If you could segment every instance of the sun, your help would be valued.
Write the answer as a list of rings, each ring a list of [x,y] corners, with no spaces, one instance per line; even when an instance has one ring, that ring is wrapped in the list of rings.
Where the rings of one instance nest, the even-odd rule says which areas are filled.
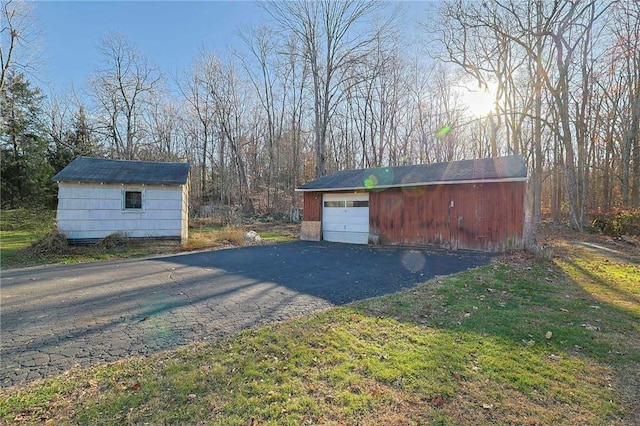
[[[486,116],[492,111],[494,110],[495,104],[495,87],[489,85],[488,87],[476,88],[461,87],[460,92],[461,98],[467,113],[473,117],[478,118]]]

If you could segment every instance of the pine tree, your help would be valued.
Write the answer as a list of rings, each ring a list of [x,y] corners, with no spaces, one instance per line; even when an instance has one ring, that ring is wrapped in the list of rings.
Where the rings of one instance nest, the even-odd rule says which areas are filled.
[[[61,140],[55,140],[55,144],[52,150],[49,161],[55,172],[60,171],[74,159],[79,156],[100,157],[104,154],[100,146],[90,127],[88,119],[83,106],[81,105],[75,118],[69,130],[65,132]]]
[[[41,119],[43,96],[38,88],[32,88],[30,82],[21,74],[11,74],[0,95],[0,181],[0,192],[2,207],[12,208],[42,206],[51,206],[55,201],[55,185],[51,180],[53,169],[48,162],[48,145]]]

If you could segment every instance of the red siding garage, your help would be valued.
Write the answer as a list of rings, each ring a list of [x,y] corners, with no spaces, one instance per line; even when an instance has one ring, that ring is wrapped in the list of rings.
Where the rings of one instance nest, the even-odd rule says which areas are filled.
[[[344,209],[344,228],[337,223],[342,216],[324,206],[323,200],[364,200],[368,198],[369,221],[368,242],[373,244],[415,246],[435,246],[455,250],[462,249],[499,252],[523,248],[524,209],[526,185],[526,170],[522,156],[504,157],[424,165],[342,171],[303,185],[297,190],[304,192],[304,216],[301,238],[311,240],[327,239],[331,241],[367,243],[362,238],[351,241],[348,234],[340,235],[340,229],[350,230],[360,214],[363,207],[350,210],[348,201]],[[331,213],[331,218],[323,219],[323,210]],[[330,202],[329,207],[337,207],[337,202]],[[325,228],[330,228],[331,232],[325,232]]]
[[[436,245],[450,249],[465,249],[496,252],[505,251],[522,246],[522,237],[524,210],[524,182],[514,182],[512,183],[497,183],[427,186],[398,189],[390,189],[370,195],[370,235],[377,236],[381,244],[417,246]]]

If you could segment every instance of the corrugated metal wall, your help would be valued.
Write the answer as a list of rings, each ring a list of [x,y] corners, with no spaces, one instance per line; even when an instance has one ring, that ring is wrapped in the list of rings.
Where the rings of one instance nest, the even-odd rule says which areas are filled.
[[[451,249],[465,249],[497,252],[522,248],[523,242],[524,204],[525,182],[512,182],[508,183],[459,184],[390,189],[378,192],[372,191],[370,198],[370,233],[378,236],[380,244],[397,245],[436,245]]]

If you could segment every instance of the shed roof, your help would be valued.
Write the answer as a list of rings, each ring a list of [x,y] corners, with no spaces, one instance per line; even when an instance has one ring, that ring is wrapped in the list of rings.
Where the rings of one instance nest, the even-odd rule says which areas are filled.
[[[189,163],[152,162],[123,160],[116,160],[86,157],[78,157],[52,178],[55,181],[115,183],[132,184],[175,184],[179,185],[186,184],[189,171]]]
[[[304,184],[299,187],[298,191],[349,190],[401,187],[442,184],[491,182],[508,181],[525,181],[527,177],[527,170],[522,156],[507,156],[500,157],[418,165],[348,170],[343,170]]]

